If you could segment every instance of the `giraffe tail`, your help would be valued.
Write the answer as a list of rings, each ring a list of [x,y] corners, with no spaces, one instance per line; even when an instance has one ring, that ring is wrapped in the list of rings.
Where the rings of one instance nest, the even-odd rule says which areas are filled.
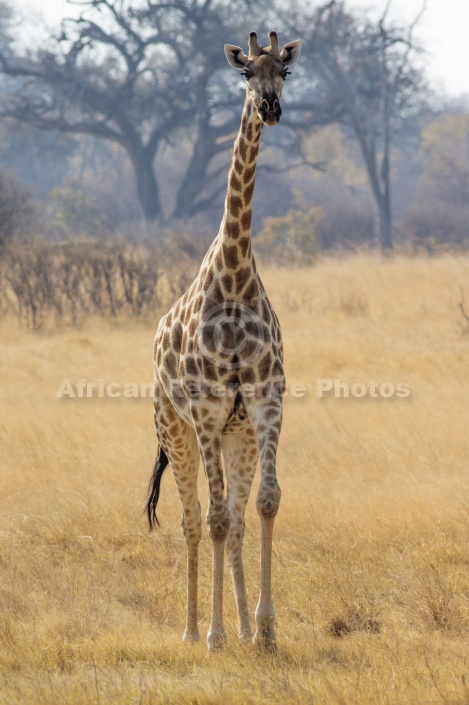
[[[156,513],[156,508],[159,500],[161,479],[169,461],[163,449],[160,447],[155,463],[149,487],[146,509],[150,531],[154,528],[155,524],[159,525]]]

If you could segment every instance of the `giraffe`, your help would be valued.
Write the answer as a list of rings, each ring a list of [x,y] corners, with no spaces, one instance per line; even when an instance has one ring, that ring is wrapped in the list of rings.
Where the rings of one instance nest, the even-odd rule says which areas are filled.
[[[224,51],[230,65],[241,72],[246,80],[246,97],[239,132],[234,145],[223,216],[219,232],[206,254],[195,281],[159,323],[154,344],[154,388],[155,424],[159,449],[150,483],[147,512],[151,529],[157,522],[156,512],[162,474],[169,463],[172,468],[183,508],[182,527],[187,546],[187,620],[183,640],[190,643],[200,639],[197,608],[198,554],[202,523],[197,491],[198,470],[201,458],[209,488],[208,531],[212,544],[212,610],[206,645],[211,650],[221,648],[226,639],[223,621],[223,580],[225,543],[233,580],[239,627],[239,638],[272,651],[276,649],[275,615],[272,602],[271,575],[273,524],[279,507],[281,492],[276,475],[276,455],[282,419],[282,398],[285,387],[281,334],[278,320],[259,277],[251,248],[251,222],[256,162],[263,125],[275,126],[281,117],[280,98],[289,67],[297,60],[301,47],[300,39],[288,43],[280,51],[277,34],[271,30],[267,48],[258,44],[255,31],[249,35],[247,56],[238,46],[225,45]],[[245,510],[258,460],[262,470],[256,505],[261,522],[261,551],[260,594],[255,614],[256,630],[253,638],[247,603],[242,555]]]

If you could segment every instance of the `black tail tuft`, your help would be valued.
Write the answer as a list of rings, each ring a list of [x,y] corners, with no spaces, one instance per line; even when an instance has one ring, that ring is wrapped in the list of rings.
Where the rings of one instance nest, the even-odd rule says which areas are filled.
[[[154,528],[155,524],[159,524],[156,513],[156,509],[159,499],[161,479],[164,472],[169,462],[164,450],[160,447],[155,463],[152,477],[150,481],[146,509],[150,530]]]

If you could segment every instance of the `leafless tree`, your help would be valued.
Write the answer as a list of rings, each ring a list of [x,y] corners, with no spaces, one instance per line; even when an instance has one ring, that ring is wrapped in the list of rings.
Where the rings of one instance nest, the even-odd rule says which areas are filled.
[[[204,199],[197,201],[202,188],[213,175],[208,174],[208,167],[213,158],[226,147],[222,139],[236,128],[233,117],[222,112],[232,105],[236,93],[232,83],[211,80],[215,72],[225,65],[220,38],[226,35],[228,25],[235,32],[233,15],[225,1],[145,0],[85,0],[72,3],[82,8],[79,18],[63,20],[60,34],[51,38],[46,48],[34,54],[27,52],[20,56],[1,49],[0,62],[4,74],[15,79],[0,113],[43,129],[56,129],[71,133],[85,133],[116,142],[126,150],[134,167],[138,195],[146,220],[152,220],[162,214],[155,159],[163,144],[171,141],[182,127],[193,133],[193,150],[177,195],[175,212],[177,216],[191,215],[204,207]],[[247,0],[239,0],[242,6],[253,4]],[[257,13],[264,3],[259,1]]]
[[[317,91],[322,94],[322,104],[330,111],[334,106],[339,121],[350,130],[358,142],[379,216],[379,243],[383,250],[391,250],[393,243],[391,190],[391,159],[393,139],[402,124],[417,107],[424,85],[422,71],[416,60],[420,50],[414,36],[414,31],[425,7],[408,27],[401,27],[387,20],[392,0],[387,1],[383,14],[374,22],[365,15],[351,14],[346,8],[343,0],[333,0],[315,10],[311,20],[311,30],[307,39],[311,44],[311,70],[316,72],[318,82]]]

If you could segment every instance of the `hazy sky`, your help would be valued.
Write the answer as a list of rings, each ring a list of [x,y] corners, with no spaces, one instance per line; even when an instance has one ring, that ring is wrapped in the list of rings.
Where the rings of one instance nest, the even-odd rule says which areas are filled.
[[[416,34],[428,52],[426,60],[429,78],[441,86],[450,95],[456,96],[463,94],[469,95],[469,0],[427,0],[427,8]],[[50,23],[56,24],[65,14],[69,16],[77,12],[76,6],[68,5],[65,0],[11,0],[13,6],[21,10],[26,20],[39,20],[41,14]],[[393,0],[390,16],[396,19],[412,19],[422,8],[423,0]],[[350,7],[368,7],[379,13],[384,7],[387,0],[347,0]]]

